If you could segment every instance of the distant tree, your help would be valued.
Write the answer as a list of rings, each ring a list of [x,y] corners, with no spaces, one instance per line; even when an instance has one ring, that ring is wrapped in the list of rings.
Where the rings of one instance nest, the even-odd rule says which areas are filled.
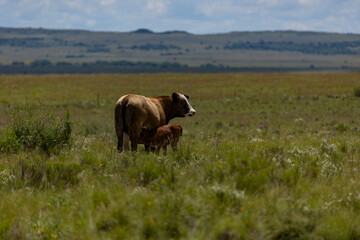
[[[36,60],[32,62],[31,61],[30,66],[34,67],[41,66],[43,67],[48,66],[52,66],[52,63],[48,60]]]
[[[162,43],[157,44],[148,43],[141,45],[134,45],[129,48],[133,49],[146,50],[146,51],[153,50],[166,50],[175,49],[180,50],[181,48],[181,47],[170,44],[171,45],[166,45]]]
[[[294,51],[309,54],[327,55],[342,54],[356,54],[360,53],[360,41],[348,42],[334,42],[330,43],[322,42],[313,43],[315,42],[301,43],[296,43],[291,41],[283,42],[275,42],[261,40],[257,42],[248,42],[250,41],[243,42],[241,41],[234,43],[229,42],[222,48],[227,49],[239,49],[262,50],[285,51]]]
[[[57,61],[56,66],[61,67],[68,66],[72,66],[72,63],[66,62],[58,62]]]
[[[24,62],[14,61],[14,63],[13,61],[11,65],[14,66],[25,66],[25,63]]]
[[[88,53],[92,53],[103,52],[109,53],[111,52],[110,48],[98,47],[94,47],[92,48],[88,48],[87,51]]]
[[[73,46],[82,47],[84,47],[88,46],[88,45],[82,42],[76,42],[78,43],[74,43]]]

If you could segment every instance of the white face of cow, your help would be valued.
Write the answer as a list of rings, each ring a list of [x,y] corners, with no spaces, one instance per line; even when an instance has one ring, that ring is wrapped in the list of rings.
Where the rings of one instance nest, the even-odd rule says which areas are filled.
[[[174,92],[172,95],[173,104],[174,116],[181,117],[185,117],[185,115],[192,116],[196,113],[196,112],[192,106],[190,104],[188,100],[189,98],[189,96],[185,95],[181,92]]]
[[[181,93],[178,93],[180,97],[180,99],[186,102],[187,106],[187,108],[190,110],[186,113],[185,113],[186,115],[191,116],[195,115],[196,111],[195,110],[190,104],[188,100],[189,98],[190,97]]]

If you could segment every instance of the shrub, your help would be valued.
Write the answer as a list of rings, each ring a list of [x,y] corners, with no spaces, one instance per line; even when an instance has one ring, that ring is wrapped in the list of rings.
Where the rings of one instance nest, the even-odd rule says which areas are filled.
[[[15,178],[19,181],[14,186],[21,187],[33,187],[43,189],[48,188],[52,188],[59,189],[77,185],[79,181],[78,175],[81,171],[81,167],[77,164],[73,163],[66,163],[52,162],[39,158],[36,159],[24,160],[20,162],[20,171],[16,171]]]
[[[31,150],[38,149],[48,154],[53,153],[65,146],[69,144],[71,139],[72,125],[69,112],[67,112],[63,118],[55,117],[53,115],[50,111],[44,110],[38,114],[35,114],[33,110],[29,107],[22,109],[17,108],[15,109],[8,106],[8,112],[10,116],[10,122],[3,136],[0,140],[0,152],[9,152],[23,150]]]
[[[354,94],[356,97],[360,97],[360,87],[355,87],[353,90]]]
[[[150,156],[146,159],[141,159],[137,166],[134,168],[130,169],[129,174],[130,172],[131,181],[145,187],[147,186],[153,181],[161,177],[162,177],[164,170],[162,165],[158,164],[156,160],[151,156]]]

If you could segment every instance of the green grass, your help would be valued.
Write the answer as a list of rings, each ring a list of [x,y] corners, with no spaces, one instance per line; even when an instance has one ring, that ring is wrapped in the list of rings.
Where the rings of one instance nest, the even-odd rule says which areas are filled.
[[[45,109],[40,109],[40,111],[36,112],[30,107],[26,107],[25,109],[15,108],[5,102],[7,112],[10,116],[11,121],[7,129],[5,130],[3,135],[0,139],[0,152],[13,152],[23,150],[37,149],[49,155],[70,144],[72,128],[71,125],[70,115],[68,111],[63,119],[55,118],[52,113]]]
[[[72,124],[71,143],[48,154],[37,148],[0,153],[0,239],[295,239],[360,239],[360,179],[359,175],[360,141],[359,99],[354,92],[360,84],[360,74],[251,74],[197,75],[158,75],[20,76],[0,76],[1,97],[19,108],[31,107],[37,114],[52,108],[55,117],[63,118],[68,110]],[[116,153],[116,139],[113,124],[113,110],[116,100],[123,94],[132,92],[152,96],[167,94],[180,89],[190,95],[190,100],[197,113],[194,117],[171,120],[182,125],[184,129],[177,154],[170,151],[169,156],[146,154],[142,145],[137,153]],[[11,124],[4,105],[0,110],[0,130],[3,135]]]

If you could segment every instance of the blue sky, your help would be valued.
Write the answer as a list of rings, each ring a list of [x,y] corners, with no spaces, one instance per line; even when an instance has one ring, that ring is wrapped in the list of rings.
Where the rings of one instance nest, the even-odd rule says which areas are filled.
[[[66,29],[81,29],[115,31],[131,31],[140,28],[147,28],[155,31],[178,30],[183,30],[193,33],[220,33],[234,31],[281,30],[304,30],[349,33],[360,33],[360,0],[0,0],[0,27],[24,27]]]

